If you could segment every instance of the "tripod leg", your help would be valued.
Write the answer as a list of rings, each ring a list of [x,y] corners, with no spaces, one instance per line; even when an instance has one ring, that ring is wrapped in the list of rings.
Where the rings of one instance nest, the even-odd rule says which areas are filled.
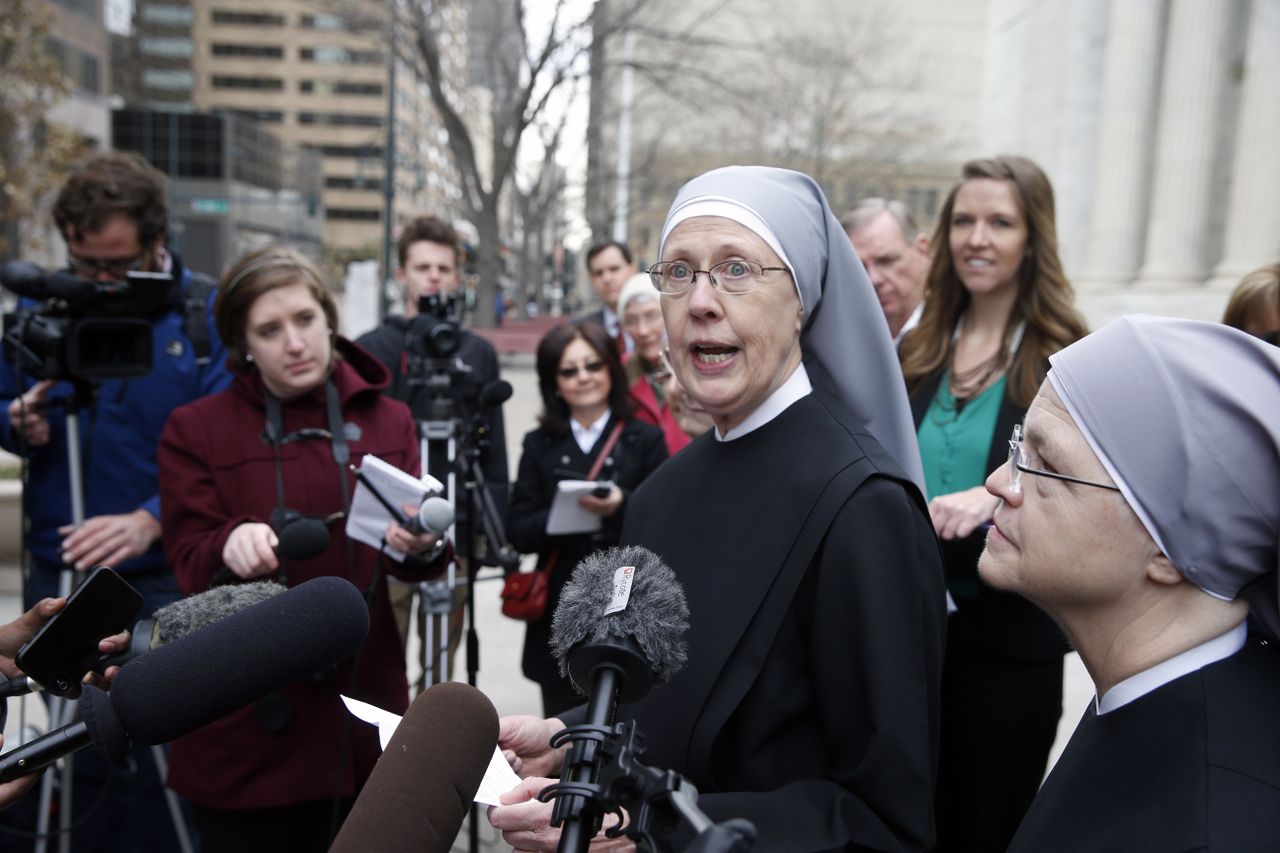
[[[193,847],[177,795],[165,786],[164,794],[180,849],[182,853],[193,853]],[[152,745],[152,758],[155,763],[159,777],[163,783],[167,776],[167,760],[162,745]]]

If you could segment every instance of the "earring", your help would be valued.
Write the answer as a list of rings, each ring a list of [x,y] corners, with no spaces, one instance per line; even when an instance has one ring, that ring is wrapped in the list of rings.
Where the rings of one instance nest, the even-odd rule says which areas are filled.
[[[245,362],[250,364],[254,363],[254,359],[252,354],[245,354],[244,358]]]

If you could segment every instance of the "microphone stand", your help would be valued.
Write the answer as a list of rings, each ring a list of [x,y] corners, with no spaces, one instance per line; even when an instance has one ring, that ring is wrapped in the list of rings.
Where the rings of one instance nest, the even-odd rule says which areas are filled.
[[[591,728],[590,740],[598,744],[597,782],[575,781],[548,786],[537,797],[544,802],[554,799],[557,811],[565,801],[579,800],[591,803],[590,810],[598,816],[608,813],[617,815],[620,822],[605,832],[608,837],[616,838],[624,835],[636,842],[640,850],[673,853],[672,835],[681,828],[694,833],[693,841],[683,848],[684,853],[747,853],[752,850],[757,835],[754,824],[739,818],[716,824],[696,806],[698,790],[678,773],[647,766],[639,760],[644,752],[643,740],[633,720],[610,727],[596,726],[572,727],[576,729]],[[581,837],[582,826],[575,825],[570,836],[568,825],[562,832],[559,852],[570,853],[585,850],[591,836]],[[558,733],[552,741],[554,747],[571,740],[579,741],[589,733],[567,734],[567,729]]]

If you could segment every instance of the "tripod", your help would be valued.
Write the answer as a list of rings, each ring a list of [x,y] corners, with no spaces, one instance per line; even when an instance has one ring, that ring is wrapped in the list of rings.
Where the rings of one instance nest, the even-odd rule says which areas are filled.
[[[84,492],[80,413],[92,404],[96,391],[93,383],[72,378],[73,394],[65,399],[69,489],[73,526],[79,530],[85,522]],[[59,853],[70,853],[74,771],[72,754],[63,759],[60,776],[58,846]],[[45,853],[48,849],[51,807],[56,777],[51,771],[41,778],[34,853]],[[164,793],[166,803],[182,853],[192,853],[193,848],[177,795],[166,787]],[[53,696],[47,704],[51,731],[70,724],[75,718],[78,708],[77,701]],[[79,581],[77,571],[65,563],[59,574],[58,596],[67,597]],[[167,761],[162,747],[156,744],[150,750],[161,780],[167,775]]]

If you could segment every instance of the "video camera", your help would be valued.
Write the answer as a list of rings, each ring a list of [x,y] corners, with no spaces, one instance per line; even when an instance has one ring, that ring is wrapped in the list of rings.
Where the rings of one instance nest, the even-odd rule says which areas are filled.
[[[418,305],[418,315],[411,320],[407,334],[407,349],[411,354],[428,359],[449,359],[455,355],[461,343],[460,305],[456,294],[437,294],[421,295]]]
[[[35,378],[91,382],[139,377],[148,374],[152,365],[152,319],[163,310],[171,294],[173,279],[168,273],[130,271],[124,282],[99,282],[79,277],[69,271],[49,272],[30,262],[12,261],[0,268],[0,286],[19,295],[42,303],[3,314],[3,350],[8,359]]]

